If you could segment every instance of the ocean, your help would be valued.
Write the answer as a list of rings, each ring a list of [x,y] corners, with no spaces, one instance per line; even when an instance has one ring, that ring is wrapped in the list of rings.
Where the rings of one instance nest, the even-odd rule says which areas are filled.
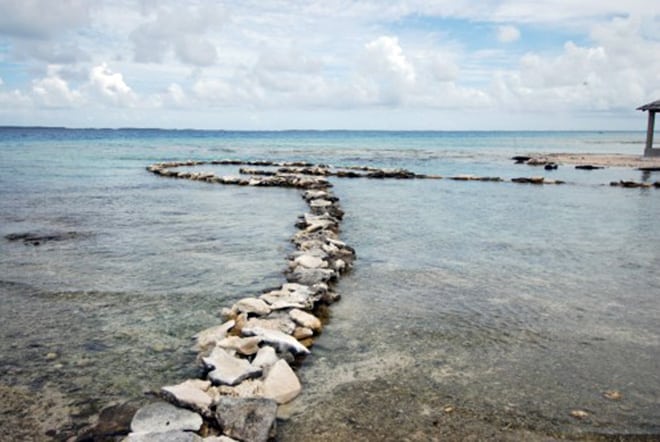
[[[128,401],[145,402],[149,392],[199,374],[190,338],[196,332],[220,322],[218,312],[238,299],[281,284],[296,220],[307,208],[296,189],[225,186],[156,177],[144,168],[157,161],[234,159],[314,162],[323,164],[405,168],[417,173],[446,175],[469,174],[506,178],[540,175],[567,181],[561,186],[442,180],[357,180],[330,178],[346,213],[340,237],[357,250],[356,266],[337,286],[343,300],[332,306],[328,324],[298,371],[304,392],[288,407],[278,432],[280,440],[405,440],[459,440],[474,433],[480,438],[587,437],[623,435],[660,438],[660,190],[612,188],[609,181],[642,178],[642,172],[615,167],[585,172],[566,165],[553,172],[512,163],[512,155],[546,152],[642,154],[644,139],[642,132],[410,132],[312,131],[250,132],[141,129],[4,128],[0,129],[0,390],[3,396],[1,434],[37,440],[66,440],[81,433],[107,407]],[[238,166],[202,166],[203,170],[236,175]],[[602,396],[607,391],[621,392],[618,401]],[[586,417],[571,416],[573,410],[585,411]],[[660,172],[652,172],[651,180],[660,181]],[[37,241],[19,235],[37,234]]]

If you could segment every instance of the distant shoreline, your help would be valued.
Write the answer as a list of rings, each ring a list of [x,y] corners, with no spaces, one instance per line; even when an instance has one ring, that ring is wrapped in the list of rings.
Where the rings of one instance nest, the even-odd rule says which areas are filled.
[[[619,154],[580,153],[547,153],[549,154],[531,155],[533,159],[545,159],[551,162],[561,165],[590,165],[602,167],[648,168],[660,167],[660,157],[644,157],[641,155]]]

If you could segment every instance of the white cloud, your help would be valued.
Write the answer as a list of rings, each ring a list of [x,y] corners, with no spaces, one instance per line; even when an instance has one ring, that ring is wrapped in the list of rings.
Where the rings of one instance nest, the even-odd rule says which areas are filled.
[[[56,66],[49,66],[48,75],[44,78],[33,81],[32,92],[38,104],[48,108],[65,108],[72,107],[81,103],[82,99],[81,94],[77,91],[72,91],[69,87],[68,83],[59,76],[59,68]]]
[[[406,91],[414,85],[416,78],[415,69],[404,54],[397,37],[389,36],[381,36],[366,44],[362,63],[363,69],[362,73],[366,79],[373,81],[379,99],[384,104],[396,104],[405,99]]]
[[[519,40],[520,36],[520,31],[515,26],[507,25],[497,27],[497,38],[499,42],[504,43],[511,43]]]
[[[115,106],[124,107],[134,107],[137,103],[138,97],[133,91],[125,82],[121,73],[113,73],[107,66],[105,62],[100,65],[93,67],[90,73],[87,89],[93,94],[104,102]]]

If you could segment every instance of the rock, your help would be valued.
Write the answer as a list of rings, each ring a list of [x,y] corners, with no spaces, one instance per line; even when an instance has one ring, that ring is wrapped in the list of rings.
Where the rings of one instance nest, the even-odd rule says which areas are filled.
[[[333,205],[333,202],[325,199],[312,199],[314,200],[310,200],[309,204],[311,208],[326,208]]]
[[[256,353],[259,349],[259,344],[261,343],[261,339],[257,337],[242,338],[237,336],[229,336],[218,342],[217,346],[225,349],[229,349],[234,350],[243,355],[252,355]]]
[[[99,441],[112,440],[111,438],[128,434],[130,431],[130,425],[131,421],[138,409],[135,401],[130,401],[121,404],[109,406],[101,410],[97,423],[91,428],[85,431],[76,438],[76,441]]]
[[[545,171],[546,170],[554,170],[558,169],[558,165],[555,163],[549,163],[544,166]]]
[[[211,382],[205,380],[195,379],[190,379],[176,385],[162,387],[161,391],[164,397],[178,406],[192,409],[206,415],[214,397],[207,393],[211,386]]]
[[[216,343],[225,338],[228,332],[235,326],[235,320],[230,320],[220,325],[208,328],[200,332],[193,336],[196,341],[195,350],[199,351],[216,345]]]
[[[246,380],[235,386],[230,386],[222,385],[217,387],[213,387],[216,399],[222,396],[238,397],[242,397],[246,398],[251,397],[263,397],[263,381],[256,379],[249,379],[251,380]]]
[[[163,402],[156,402],[147,405],[139,409],[136,413],[131,423],[131,430],[135,433],[161,433],[169,431],[198,431],[201,427],[203,422],[201,416],[195,412],[175,407],[176,406]]]
[[[321,330],[322,326],[321,321],[315,316],[311,314],[298,309],[294,309],[289,312],[290,317],[297,323],[303,327],[305,327],[317,332]]]
[[[80,232],[72,231],[67,232],[49,232],[45,233],[39,232],[35,232],[13,233],[5,235],[5,239],[9,241],[21,241],[26,244],[39,245],[46,242],[55,241],[63,241],[77,238],[83,236]]]
[[[278,330],[288,335],[293,333],[296,326],[295,322],[288,316],[287,312],[272,313],[268,318],[252,318],[247,321],[243,328],[253,328],[258,327],[266,329]]]
[[[531,158],[530,156],[526,156],[518,155],[519,156],[514,156],[510,159],[516,162],[518,164],[526,162],[530,160]]]
[[[50,352],[46,355],[45,359],[51,361],[57,359],[58,355],[58,354],[54,352]]]
[[[264,389],[263,391],[264,397],[273,399],[279,404],[283,404],[289,402],[299,395],[301,391],[301,385],[296,375],[285,360],[280,360],[269,369],[264,381]]]
[[[615,401],[621,400],[623,396],[619,391],[614,390],[611,390],[603,392],[603,396],[607,399]]]
[[[264,316],[269,314],[271,310],[269,306],[263,300],[256,298],[243,298],[234,304],[232,310],[249,314],[252,313],[260,316]]]
[[[289,335],[276,330],[267,329],[260,327],[249,328],[245,327],[242,332],[246,335],[260,336],[263,340],[263,341],[273,345],[278,348],[285,351],[288,350],[298,354],[310,354],[309,350],[301,344],[296,339]]]
[[[261,375],[262,371],[260,368],[252,366],[249,361],[232,356],[222,349],[217,346],[208,357],[202,358],[204,365],[208,368],[213,370],[208,373],[209,378],[215,384],[224,384],[232,386],[237,384],[246,379],[257,377]]]
[[[589,415],[589,413],[583,410],[572,410],[570,413],[571,416],[578,419],[583,419],[588,417]]]
[[[319,257],[315,256],[311,254],[305,254],[295,258],[293,262],[298,265],[308,268],[314,269],[319,268],[324,268],[328,266],[327,262]]]
[[[311,337],[314,335],[314,331],[312,329],[305,327],[298,327],[294,330],[293,337],[300,341],[301,340]]]
[[[279,359],[274,348],[270,346],[266,345],[259,349],[252,363],[253,366],[258,367],[263,369],[271,366],[276,363]]]
[[[205,442],[239,442],[237,440],[224,435],[220,435],[222,436],[213,436],[207,437],[202,440]]]
[[[584,170],[591,170],[604,169],[604,167],[603,166],[585,165],[577,165],[576,164],[575,169]]]
[[[237,440],[253,442],[265,442],[271,437],[275,437],[276,423],[277,405],[275,401],[264,398],[240,398],[222,397],[216,403],[215,417],[224,434]]]
[[[151,433],[130,433],[122,442],[202,442],[206,440],[194,433],[176,430],[172,431]]]
[[[311,269],[300,266],[295,268],[292,272],[288,274],[287,279],[291,282],[295,282],[307,285],[312,285],[320,282],[324,282],[329,280],[336,276],[335,270],[316,268]]]

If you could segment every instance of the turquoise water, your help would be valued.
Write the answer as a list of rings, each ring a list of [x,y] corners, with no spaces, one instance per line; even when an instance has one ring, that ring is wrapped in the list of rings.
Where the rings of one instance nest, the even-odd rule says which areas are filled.
[[[154,177],[143,168],[156,161],[191,159],[263,159],[406,168],[418,173],[486,175],[508,177],[539,175],[566,180],[568,185],[541,187],[489,182],[333,180],[346,214],[341,237],[358,250],[357,266],[338,286],[344,299],[333,307],[331,320],[300,370],[306,390],[290,408],[292,418],[280,427],[283,439],[312,434],[307,424],[321,420],[329,429],[344,425],[334,413],[338,404],[351,405],[354,415],[386,427],[395,404],[383,404],[379,414],[350,400],[389,384],[416,395],[410,406],[431,416],[447,402],[486,422],[549,434],[660,434],[660,227],[660,192],[654,189],[619,189],[605,185],[615,179],[642,179],[641,172],[617,167],[588,172],[566,167],[550,171],[512,164],[511,155],[542,152],[641,153],[644,134],[624,132],[218,132],[143,130],[81,130],[0,128],[0,385],[51,398],[62,417],[33,429],[63,439],[78,432],[105,406],[134,398],[197,373],[189,336],[218,322],[217,312],[238,298],[280,284],[296,216],[306,209],[296,190],[269,188],[238,188]],[[77,232],[74,238],[35,245],[5,239],[6,235],[25,232]],[[620,390],[624,399],[610,402],[601,396],[607,390]],[[571,409],[586,410],[591,417],[580,421],[569,416]]]

